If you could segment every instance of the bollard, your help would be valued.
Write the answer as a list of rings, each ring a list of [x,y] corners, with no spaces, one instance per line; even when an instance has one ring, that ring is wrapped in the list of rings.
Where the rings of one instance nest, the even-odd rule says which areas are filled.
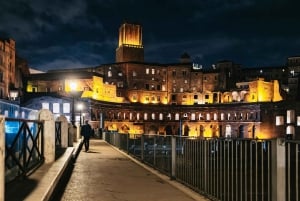
[[[68,147],[68,122],[66,117],[62,115],[60,116],[56,119],[56,121],[60,121],[61,123],[61,147],[64,148]]]
[[[4,201],[5,193],[5,118],[4,116],[0,116],[0,183],[0,201]]]
[[[38,114],[39,120],[45,121],[44,122],[44,133],[43,131],[44,137],[44,149],[45,163],[50,163],[55,161],[55,123],[53,115],[50,111],[46,109],[43,109],[39,111],[39,116]]]

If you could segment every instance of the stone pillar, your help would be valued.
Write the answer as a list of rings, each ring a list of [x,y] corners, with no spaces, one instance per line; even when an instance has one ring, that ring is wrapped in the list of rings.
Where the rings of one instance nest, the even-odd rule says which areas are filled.
[[[69,133],[71,136],[72,134],[73,142],[77,142],[78,141],[77,136],[77,127],[72,125],[73,124],[69,124]]]
[[[74,131],[73,126],[71,123],[68,123],[68,146],[72,147],[73,146],[73,142],[77,142],[77,139],[74,138],[74,133],[73,135]]]
[[[65,148],[68,147],[68,121],[66,117],[62,115],[60,116],[56,119],[56,121],[60,121],[61,123],[61,147]]]
[[[285,164],[286,158],[285,147],[285,143],[284,139],[277,138],[279,139],[274,139],[271,144],[272,148],[271,157],[272,158],[271,167],[272,187],[271,185],[272,200],[275,201],[280,201],[285,200],[286,196],[285,185],[286,187],[286,174],[285,176],[286,169]]]
[[[53,114],[48,110],[47,109],[43,109],[39,111],[39,116],[38,114],[39,120],[44,120],[44,149],[45,163],[50,163],[55,161],[55,123]]]
[[[5,193],[5,118],[4,116],[0,116],[0,201],[4,201]]]
[[[76,129],[77,127],[76,132],[76,136],[78,140],[81,139],[80,130],[81,132],[81,127],[79,125],[75,125],[77,126]]]

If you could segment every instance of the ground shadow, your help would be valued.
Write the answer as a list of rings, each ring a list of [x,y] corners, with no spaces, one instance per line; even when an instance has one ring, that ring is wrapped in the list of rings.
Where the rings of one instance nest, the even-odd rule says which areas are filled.
[[[11,182],[5,184],[5,200],[14,201],[16,201],[25,200],[25,199],[36,187],[38,183],[38,181],[32,179],[26,178],[22,178],[24,179],[17,179]]]

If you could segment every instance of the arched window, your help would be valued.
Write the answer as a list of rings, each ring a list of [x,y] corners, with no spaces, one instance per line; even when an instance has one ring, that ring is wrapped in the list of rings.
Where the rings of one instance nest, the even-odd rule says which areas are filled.
[[[208,121],[212,120],[210,118],[210,113],[207,113],[206,116],[206,120]]]
[[[218,120],[218,116],[217,113],[214,113],[214,117],[213,118],[215,121]]]
[[[287,110],[287,120],[286,118],[287,123],[295,123],[295,110]]]
[[[294,126],[290,125],[288,126],[287,126],[286,130],[286,134],[289,135],[294,135],[295,134],[295,130]]]
[[[195,118],[195,113],[191,113],[191,120],[195,120],[196,116]]]
[[[225,120],[225,116],[224,113],[221,113],[221,121],[224,121]]]
[[[163,114],[161,112],[159,115],[159,120],[163,120]]]
[[[226,125],[225,130],[225,137],[231,137],[231,125]]]
[[[155,120],[155,113],[152,113],[151,115],[151,119],[154,120]]]

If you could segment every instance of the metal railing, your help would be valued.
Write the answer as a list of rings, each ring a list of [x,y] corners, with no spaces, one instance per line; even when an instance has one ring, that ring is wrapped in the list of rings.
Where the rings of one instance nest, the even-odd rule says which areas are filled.
[[[300,163],[299,165],[300,159],[300,141],[295,141],[289,140],[285,142],[286,148],[286,179],[286,200],[289,201],[296,201],[300,200],[300,194],[299,196],[300,186],[300,182],[299,178],[300,172]]]
[[[59,121],[55,121],[55,143],[56,147],[61,148],[61,122]]]
[[[33,170],[44,162],[43,131],[43,121],[32,120],[18,119],[6,118],[5,121],[5,170],[6,182],[10,181],[16,178],[16,177],[25,176]]]
[[[271,200],[271,173],[270,169],[271,159],[271,141],[265,141],[238,139],[194,139],[177,137],[176,141],[181,141],[182,152],[176,152],[176,180],[180,181],[195,190],[204,194],[213,199],[226,201],[251,200]]]
[[[300,141],[283,139],[277,140],[264,140],[229,138],[192,138],[176,136],[146,135],[131,135],[105,132],[104,135],[105,140],[130,154],[147,164],[196,191],[212,200],[232,201],[253,200],[258,201],[263,200],[265,201],[280,200],[284,199],[288,201],[300,200],[300,182],[299,178],[300,172]],[[283,196],[279,199],[276,191],[280,191]],[[280,163],[278,167],[278,160],[282,161],[284,168]],[[278,153],[278,146],[283,148]]]

